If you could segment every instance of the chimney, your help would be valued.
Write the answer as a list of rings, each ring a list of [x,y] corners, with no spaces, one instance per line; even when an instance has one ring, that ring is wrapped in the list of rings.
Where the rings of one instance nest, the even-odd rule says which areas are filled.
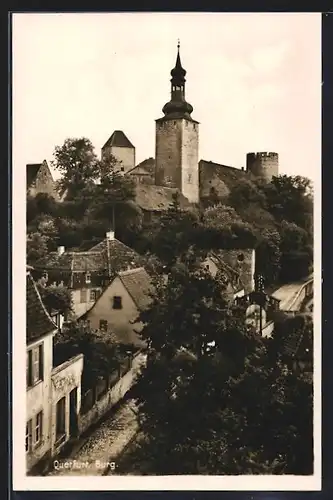
[[[57,252],[60,257],[65,251],[65,247],[64,246],[60,246],[57,248]]]
[[[108,231],[106,234],[106,239],[110,241],[115,239],[115,236],[114,231]]]

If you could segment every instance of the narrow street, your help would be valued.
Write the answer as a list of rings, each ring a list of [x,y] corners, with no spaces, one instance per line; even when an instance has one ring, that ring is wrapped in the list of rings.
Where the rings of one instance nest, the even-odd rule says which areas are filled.
[[[83,445],[78,451],[74,452],[67,458],[58,459],[53,462],[53,469],[49,472],[48,476],[99,476],[106,475],[107,472],[116,473],[117,457],[121,453],[137,432],[137,422],[135,414],[135,405],[133,400],[127,400],[116,413],[109,416],[98,426],[85,441]]]

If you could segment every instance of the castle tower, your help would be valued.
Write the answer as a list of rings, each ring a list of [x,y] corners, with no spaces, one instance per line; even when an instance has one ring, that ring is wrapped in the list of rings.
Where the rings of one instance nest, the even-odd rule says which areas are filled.
[[[181,64],[178,41],[178,50],[175,68],[171,72],[171,99],[163,108],[164,117],[156,120],[156,154],[155,181],[156,185],[168,187],[177,188],[190,202],[195,203],[199,201],[198,149],[199,135],[199,122],[195,121],[191,116],[193,108],[185,99],[185,77],[186,73]]]
[[[135,164],[135,148],[124,133],[123,131],[119,130],[115,130],[107,141],[104,145],[101,150],[101,156],[102,160],[107,161],[109,156],[113,156],[119,166],[119,171],[126,173],[130,170],[134,168]]]
[[[279,176],[279,163],[278,154],[273,152],[258,152],[256,153],[248,153],[246,159],[246,171],[251,173],[256,176],[265,178],[269,183],[273,176]]]

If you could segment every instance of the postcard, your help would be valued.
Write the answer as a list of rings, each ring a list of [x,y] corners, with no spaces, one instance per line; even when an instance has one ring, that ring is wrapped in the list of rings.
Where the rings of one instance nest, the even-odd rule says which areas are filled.
[[[13,353],[12,407],[13,411],[12,462],[14,490],[267,490],[272,491],[321,490],[321,116],[321,17],[320,13],[53,13],[16,13],[12,15]]]

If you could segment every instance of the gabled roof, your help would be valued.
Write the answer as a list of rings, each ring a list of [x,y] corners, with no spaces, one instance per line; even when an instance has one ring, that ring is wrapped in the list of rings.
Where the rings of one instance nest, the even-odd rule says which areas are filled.
[[[164,211],[170,208],[173,202],[173,196],[177,193],[177,189],[153,185],[143,184],[138,184],[136,187],[136,202],[139,207],[144,210],[149,211]],[[181,193],[179,193],[179,200],[181,208],[185,209],[190,207],[191,205],[185,196]]]
[[[46,160],[43,160],[43,162],[36,164],[27,164],[26,167],[26,176],[27,188],[29,188],[36,179],[36,178],[41,167],[44,165],[48,168],[49,168]],[[52,177],[51,170],[50,172],[50,173]]]
[[[31,343],[47,333],[52,333],[57,330],[57,326],[52,320],[43,303],[34,281],[29,272],[27,273],[26,280],[26,340],[27,344]]]
[[[65,251],[61,256],[56,252],[51,252],[37,262],[34,269],[55,269],[65,271],[80,271],[84,272],[89,271],[96,271],[101,269],[106,266],[106,263],[103,255],[99,252],[79,252]]]
[[[229,265],[225,262],[223,260],[220,256],[213,252],[211,252],[208,256],[215,264],[217,266],[219,276],[223,275],[231,285],[235,292],[239,292],[243,288],[243,284],[241,280],[240,273],[235,269]]]
[[[129,267],[132,268],[136,268],[144,264],[145,260],[141,255],[117,239],[108,239],[106,238],[90,249],[88,253],[100,253],[104,256],[104,260],[108,266],[110,276],[120,271],[123,271]]]
[[[110,240],[106,238],[87,251],[82,252],[66,251],[60,255],[56,252],[51,252],[36,263],[34,267],[37,270],[57,270],[67,272],[70,274],[77,272],[107,272],[110,277],[114,276],[117,272],[125,270],[129,267],[133,268],[143,265],[145,259],[132,249],[117,239]]]
[[[115,147],[134,148],[133,144],[132,144],[126,136],[123,131],[119,130],[115,130],[108,140],[106,142],[102,148],[102,150],[105,148],[113,146]]]
[[[132,298],[137,308],[141,311],[147,308],[151,302],[151,294],[154,290],[151,279],[145,269],[141,267],[141,268],[132,269],[127,271],[119,272],[118,275],[124,286]]]
[[[36,178],[39,170],[42,165],[42,163],[38,163],[40,164],[27,164],[26,167],[27,173],[26,171],[27,188],[29,188]]]
[[[154,175],[155,171],[155,159],[151,157],[152,158],[149,158],[144,160],[128,172],[128,174],[132,174],[133,175],[137,174],[150,175]]]

